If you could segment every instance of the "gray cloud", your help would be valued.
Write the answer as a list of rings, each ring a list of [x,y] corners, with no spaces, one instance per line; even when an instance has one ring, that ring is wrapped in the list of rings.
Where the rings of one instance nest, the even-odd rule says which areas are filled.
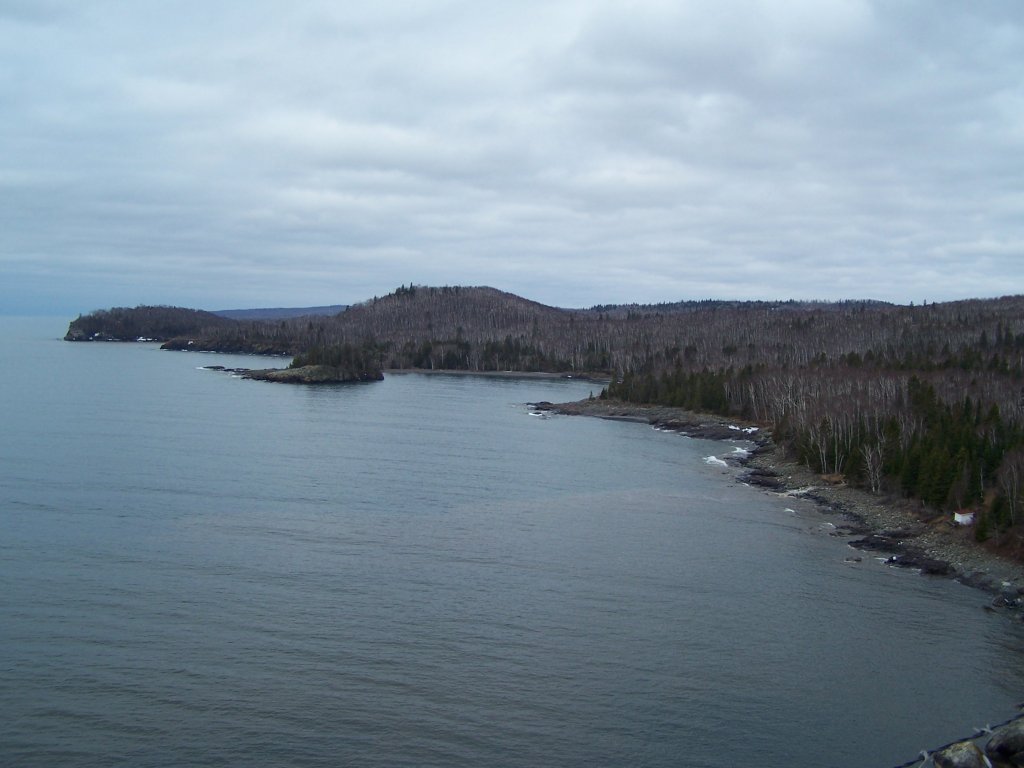
[[[5,116],[0,145],[0,302],[7,308],[67,310],[146,301],[204,306],[343,303],[386,292],[402,282],[490,284],[560,305],[707,297],[943,299],[1024,291],[1024,151],[1024,10],[1015,2],[758,0],[754,2],[383,2],[359,10],[325,2],[74,3],[0,2],[0,102]]]

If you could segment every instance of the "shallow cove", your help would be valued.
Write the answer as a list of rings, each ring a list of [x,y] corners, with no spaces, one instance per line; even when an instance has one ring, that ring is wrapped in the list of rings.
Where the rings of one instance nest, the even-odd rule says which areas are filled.
[[[817,509],[736,484],[732,472],[703,462],[732,448],[621,422],[531,415],[526,402],[585,398],[593,385],[574,381],[403,374],[366,386],[284,387],[233,378],[200,366],[264,367],[260,358],[159,351],[154,345],[64,343],[61,322],[4,320],[0,344],[6,365],[0,379],[4,431],[0,459],[0,763],[21,765],[245,765],[639,765],[886,766],[1011,714],[1024,686],[1022,629],[981,611],[979,594],[951,582],[891,570],[869,559],[854,566]]]

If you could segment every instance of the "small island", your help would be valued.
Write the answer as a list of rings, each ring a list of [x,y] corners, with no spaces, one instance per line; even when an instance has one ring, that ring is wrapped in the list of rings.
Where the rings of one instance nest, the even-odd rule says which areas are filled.
[[[299,367],[291,367],[283,369],[262,369],[252,370],[236,369],[242,378],[279,383],[310,384],[334,384],[379,381],[384,378],[381,370],[358,369],[325,365],[304,365]]]

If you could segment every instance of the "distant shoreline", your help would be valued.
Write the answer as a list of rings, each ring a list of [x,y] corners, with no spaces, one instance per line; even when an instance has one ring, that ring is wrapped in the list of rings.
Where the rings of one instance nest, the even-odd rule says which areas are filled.
[[[829,512],[841,515],[846,521],[837,528],[837,535],[847,538],[851,549],[851,564],[859,561],[855,551],[889,555],[891,565],[918,569],[927,574],[946,576],[994,596],[990,607],[1018,609],[1024,604],[1024,565],[989,551],[973,540],[973,529],[954,527],[950,515],[939,514],[892,495],[877,495],[830,480],[791,460],[771,438],[771,431],[753,423],[664,406],[647,406],[598,399],[556,404],[540,403],[535,406],[556,413],[644,423],[706,439],[750,439],[758,446],[737,463],[747,471],[739,480],[777,494],[810,499]]]
[[[504,371],[486,371],[455,369],[432,369],[410,368],[398,369],[390,368],[384,370],[384,374],[393,374],[398,375],[409,374],[444,375],[499,378],[541,379],[546,380],[562,379],[584,381],[604,386],[610,381],[609,377],[594,373],[571,374],[555,372],[521,371],[508,370]]]

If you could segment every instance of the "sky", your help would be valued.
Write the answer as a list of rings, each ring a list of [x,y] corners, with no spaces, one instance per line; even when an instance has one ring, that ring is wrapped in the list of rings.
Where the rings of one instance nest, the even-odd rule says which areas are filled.
[[[354,303],[405,285],[489,285],[555,306],[704,299],[875,299],[905,303],[1024,293],[1024,4],[1018,0],[418,0],[354,3],[308,0],[0,0],[0,314],[74,313],[112,306],[171,304],[209,309]]]

